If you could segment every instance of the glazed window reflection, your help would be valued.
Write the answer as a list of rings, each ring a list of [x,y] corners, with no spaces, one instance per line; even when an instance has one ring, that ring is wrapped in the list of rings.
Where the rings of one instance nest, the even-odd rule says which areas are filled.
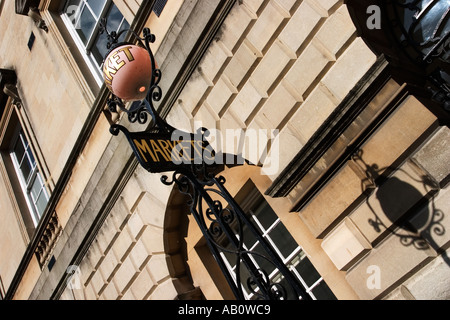
[[[106,33],[100,34],[100,23],[103,18],[107,18],[107,28],[110,32],[114,31],[119,32],[125,29],[129,29],[130,25],[116,6],[112,0],[68,0],[64,9],[63,18],[71,34],[80,50],[86,57],[99,82],[101,82],[101,66],[103,59],[107,52],[107,37]],[[125,32],[118,41],[124,41]]]
[[[314,299],[337,299],[307,257],[304,251],[297,243],[273,210],[258,191],[254,189],[253,193],[258,193],[255,200],[247,212],[252,221],[259,229],[264,238],[270,243],[278,254],[304,287],[309,295]],[[286,280],[274,265],[262,257],[255,255],[250,255],[250,258],[256,267],[266,271],[273,282],[282,284],[285,289],[290,287]],[[248,228],[244,226],[243,228],[244,250],[256,252],[262,255],[266,254],[261,245],[253,235]],[[245,280],[251,276],[246,267],[241,264],[240,271],[240,276],[244,290],[247,299],[256,299]],[[225,251],[221,253],[225,258],[227,266],[232,275],[236,275],[236,255]],[[233,246],[230,242],[221,244],[227,249],[233,251]],[[287,299],[294,299],[293,293],[289,289]],[[233,230],[237,233],[238,227],[234,225]],[[248,197],[251,198],[256,197],[253,195]]]
[[[13,148],[11,151],[11,156],[18,178],[32,216],[32,221],[36,227],[47,205],[49,199],[49,195],[46,189],[45,184],[34,157],[29,143],[26,138],[22,129],[20,129]]]

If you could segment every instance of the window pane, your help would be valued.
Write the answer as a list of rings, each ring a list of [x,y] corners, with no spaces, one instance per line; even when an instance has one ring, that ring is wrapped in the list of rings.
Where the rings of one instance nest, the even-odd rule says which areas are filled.
[[[79,15],[81,7],[81,0],[69,0],[71,1],[67,1],[67,3],[65,11],[66,14],[74,26],[76,25]]]
[[[265,230],[269,229],[272,224],[278,219],[277,215],[275,213],[266,201],[262,201],[253,211],[253,213],[258,219],[263,226]]]
[[[35,158],[32,152],[32,147],[27,140],[25,135],[21,127],[19,127],[19,133],[11,151],[11,158],[13,162],[17,177],[19,180],[22,192],[25,197],[28,208],[34,223],[37,224],[48,202],[49,197],[47,191],[44,187],[44,180],[41,175],[37,166]]]
[[[253,247],[253,246],[257,241],[256,237],[254,235],[245,224],[242,228],[243,239],[245,246],[249,249]],[[237,233],[237,226],[236,228],[235,227]]]
[[[25,152],[24,158],[21,164],[20,168],[23,174],[26,183],[28,184],[29,182],[30,176],[32,172],[36,165],[35,159],[34,158],[29,147],[30,146],[28,146]]]
[[[18,174],[21,175],[25,183],[28,184],[30,175],[32,171],[35,166],[35,160],[31,152],[30,147],[22,131],[20,132],[12,152],[14,155],[15,161],[18,167]]]
[[[36,162],[32,153],[30,147],[27,142],[28,147],[27,145],[26,152],[26,156],[32,168],[34,168],[36,164]]]
[[[304,257],[299,263],[296,267],[302,278],[308,286],[312,286],[320,277],[320,276],[314,267],[311,263],[308,258]]]
[[[123,17],[123,16],[115,4],[113,3],[109,12],[106,18],[107,18],[107,24],[108,30],[113,31],[118,31],[120,27]]]
[[[91,52],[95,60],[97,65],[99,66],[102,64],[107,52],[108,52],[107,43],[108,42],[106,33],[102,33],[104,34],[98,34]]]
[[[47,205],[48,199],[47,193],[44,187],[42,178],[39,172],[37,172],[30,191],[31,197],[37,211],[39,219]]]
[[[228,250],[230,251],[227,251],[221,250],[232,267],[233,268],[235,267],[236,263],[236,259],[240,256],[233,252],[237,251],[237,250],[234,245],[233,245],[225,238],[224,240],[220,241],[218,241],[219,245]],[[245,232],[244,230],[243,234],[244,238],[244,244],[245,246],[243,250],[250,250],[251,246],[255,244],[256,243],[256,239],[254,238],[250,232]]]
[[[90,7],[98,19],[104,6],[106,2],[106,0],[88,0],[87,2]]]
[[[83,42],[86,45],[94,29],[96,22],[96,20],[87,7],[84,7],[81,13],[80,19],[78,24],[76,30],[80,38]]]
[[[14,148],[14,153],[16,156],[18,162],[19,162],[20,165],[21,160],[22,161],[25,151],[25,149],[21,140],[20,137],[19,137]]]
[[[38,200],[37,198],[36,206],[39,217],[40,218],[46,207],[48,202],[48,198],[45,189],[42,189],[42,191],[40,194]]]
[[[20,169],[21,172],[25,182],[26,183],[28,184],[28,180],[29,180],[32,169],[33,168],[31,163],[30,162],[28,157],[26,156],[25,156],[21,164]]]
[[[255,260],[260,268],[266,271],[269,275],[275,270],[275,266],[271,261],[271,260],[266,251],[265,251],[260,243],[251,251],[255,252],[260,255],[251,255]],[[266,259],[269,258],[269,260]]]
[[[121,26],[118,31],[119,32],[123,30],[131,29],[130,28],[130,26],[128,22],[125,18],[123,18]],[[120,41],[124,40],[122,39],[122,38],[118,40]],[[125,37],[125,32],[124,35],[121,37]]]
[[[221,250],[225,256],[226,260],[228,261],[232,268],[234,268],[236,264],[237,255],[234,253],[232,253],[236,250],[234,246],[228,240],[224,240],[222,241],[218,241],[219,245],[228,250],[230,251]]]
[[[39,173],[38,173],[35,178],[33,182],[32,186],[30,190],[31,195],[33,200],[36,201],[41,191],[42,187],[42,181],[41,181]]]
[[[110,32],[114,31],[119,32],[123,30],[129,29],[130,26],[118,9],[114,3],[107,17],[107,30]],[[92,49],[92,53],[95,60],[98,66],[101,65],[105,56],[108,51],[107,46],[107,33],[98,34],[96,39],[95,44]],[[125,39],[126,33],[125,31],[119,39],[119,43]]]
[[[269,234],[270,237],[276,245],[282,254],[284,258],[287,258],[298,246],[296,242],[285,227],[280,221],[276,226]]]
[[[312,291],[317,300],[336,300],[336,298],[332,291],[331,291],[327,285],[324,281],[321,281]]]

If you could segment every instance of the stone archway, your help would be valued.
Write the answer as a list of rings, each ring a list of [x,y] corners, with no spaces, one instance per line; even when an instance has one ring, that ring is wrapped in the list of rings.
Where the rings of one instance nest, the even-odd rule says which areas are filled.
[[[187,261],[188,259],[187,245],[185,238],[187,238],[189,221],[188,217],[189,209],[187,202],[187,197],[179,192],[174,185],[170,194],[167,204],[164,220],[164,250],[166,253],[166,260],[170,275],[172,279],[174,286],[178,293],[177,298],[181,300],[196,300],[203,299],[203,295],[200,288],[194,286]]]

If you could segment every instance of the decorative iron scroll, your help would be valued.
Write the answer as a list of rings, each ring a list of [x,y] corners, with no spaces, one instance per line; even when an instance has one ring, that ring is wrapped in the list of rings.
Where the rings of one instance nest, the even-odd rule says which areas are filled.
[[[268,300],[282,300],[293,297],[307,300],[311,299],[297,279],[283,262],[279,256],[229,193],[225,186],[225,178],[221,176],[217,177],[209,172],[207,166],[193,166],[189,172],[174,172],[171,179],[166,176],[161,177],[161,181],[168,186],[175,184],[181,193],[189,197],[188,205],[192,214],[201,230],[209,248],[237,299],[245,299],[244,288],[245,283],[247,291],[247,296],[253,295],[252,298]],[[259,257],[273,265],[287,282],[288,288],[270,278],[268,272],[256,266],[251,257]],[[247,228],[262,246],[264,250],[264,254],[260,252],[247,250],[243,247],[246,240],[243,228]],[[233,254],[235,258],[236,270],[234,275],[228,270],[222,253]],[[248,275],[245,279],[241,271],[241,266],[245,268]],[[225,247],[222,243],[230,243],[232,248]]]
[[[129,122],[133,123],[137,122],[141,124],[147,123],[149,119],[149,114],[154,125],[147,131],[151,132],[168,133],[172,133],[175,129],[162,119],[156,111],[153,103],[161,100],[162,96],[162,90],[159,84],[161,77],[161,70],[157,68],[155,59],[149,44],[155,42],[155,36],[151,33],[149,28],[144,28],[142,38],[131,30],[123,30],[118,33],[114,32],[109,33],[106,27],[107,23],[104,17],[100,24],[100,33],[106,32],[108,41],[107,47],[110,51],[125,43],[119,43],[118,40],[124,32],[131,32],[134,37],[140,46],[146,49],[150,56],[151,64],[151,73],[150,86],[146,98],[139,102],[132,103],[130,109],[125,108],[125,103],[118,97],[112,93],[107,102],[108,107],[111,112],[116,113],[120,110],[127,114]],[[113,135],[117,135],[121,129],[119,125],[112,125],[110,130]]]
[[[173,172],[171,179],[165,174],[161,179],[162,183],[168,186],[176,185],[180,192],[188,196],[190,210],[200,228],[213,255],[237,299],[245,299],[243,284],[256,299],[285,299],[290,298],[310,300],[310,296],[257,228],[250,220],[224,186],[225,181],[224,177],[216,177],[216,173],[223,169],[223,161],[215,161],[224,158],[224,154],[217,155],[205,139],[208,133],[208,129],[202,128],[195,134],[185,133],[174,128],[165,122],[156,112],[153,103],[161,99],[162,91],[158,84],[162,75],[156,64],[149,44],[156,40],[149,29],[145,27],[142,39],[133,33],[139,44],[147,49],[151,58],[152,72],[150,87],[146,99],[133,103],[129,109],[125,108],[125,103],[112,93],[108,101],[110,112],[117,112],[118,108],[127,114],[129,122],[144,124],[153,120],[148,130],[141,132],[131,132],[122,125],[112,124],[110,130],[113,135],[117,135],[120,131],[125,134],[135,155],[142,166],[150,172]],[[286,286],[270,278],[268,272],[256,266],[251,259],[256,256],[267,261],[277,269],[287,284]],[[264,253],[244,249],[244,227],[248,229],[264,248]],[[234,275],[227,269],[223,253],[234,254],[237,267]],[[119,46],[117,39],[121,34],[108,33],[109,49]],[[232,249],[225,248],[223,244],[224,239],[232,245]],[[241,274],[241,266],[247,270],[248,277]],[[243,159],[238,158],[236,164],[243,164]],[[103,31],[106,31],[106,22],[103,22]]]

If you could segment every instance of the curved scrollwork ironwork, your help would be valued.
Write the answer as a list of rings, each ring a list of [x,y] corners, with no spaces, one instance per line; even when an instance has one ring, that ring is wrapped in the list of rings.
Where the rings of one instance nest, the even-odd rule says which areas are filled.
[[[208,170],[197,166],[188,171],[173,173],[171,180],[167,175],[162,176],[161,181],[167,185],[176,185],[181,193],[188,196],[190,211],[198,224],[214,257],[228,281],[236,297],[240,299],[250,296],[257,299],[274,300],[288,299],[288,291],[292,293],[289,297],[311,299],[301,285],[284,264],[278,255],[249,219],[225,188],[225,180],[222,176],[202,175],[200,180],[196,174]],[[270,263],[287,282],[288,287],[272,279],[267,272],[255,264],[255,257]],[[246,249],[244,245],[246,240],[244,228],[248,229],[263,247],[264,252]],[[230,273],[225,262],[224,254],[234,255],[235,269],[234,274]],[[242,278],[245,273],[246,279]]]
[[[264,286],[266,292],[268,293],[271,300],[282,300],[286,299],[287,295],[286,289],[280,284],[271,282],[269,276],[266,271],[261,269],[257,269],[259,275],[257,275],[259,281],[257,282],[255,278],[251,277],[247,279],[247,285],[251,292],[259,298],[264,300],[266,297],[260,293],[257,286],[259,282]]]
[[[225,178],[215,176],[222,166],[216,163],[207,164],[203,157],[200,162],[192,161],[188,164],[178,166],[173,171],[171,177],[163,174],[161,181],[164,185],[171,186],[176,185],[179,191],[187,196],[190,210],[205,238],[211,252],[218,264],[237,299],[244,299],[250,294],[259,299],[288,299],[288,291],[292,293],[290,297],[296,298],[311,299],[297,279],[284,264],[280,257],[242,210],[225,188]],[[128,116],[129,122],[144,124],[149,120],[149,114],[153,122],[151,127],[143,133],[131,133],[124,126],[117,124],[111,124],[110,131],[114,136],[122,132],[126,135],[137,158],[148,171],[153,172],[154,168],[147,167],[142,158],[142,152],[147,150],[143,144],[148,142],[142,137],[152,135],[160,137],[162,134],[166,137],[176,131],[157,114],[153,104],[162,98],[162,91],[159,84],[162,75],[156,64],[150,45],[156,40],[147,27],[143,32],[142,39],[133,33],[139,44],[147,49],[151,59],[152,71],[150,87],[144,100],[133,103],[128,110],[123,101],[118,97],[112,94],[108,101],[108,106],[111,112],[124,111]],[[255,257],[263,259],[271,264],[286,281],[288,288],[271,278],[267,272],[255,264]],[[248,251],[244,245],[245,239],[244,228],[248,229],[259,242],[264,252]],[[195,135],[198,140],[189,135],[190,140],[196,142],[201,142],[202,150],[209,150],[212,156],[215,151],[206,148],[205,138],[210,132],[205,128],[200,128]],[[225,263],[224,254],[231,254],[235,256],[236,271],[232,274]],[[121,34],[108,33],[109,49],[119,45],[117,40]],[[240,270],[245,268],[245,279],[241,279],[244,275]],[[136,139],[141,141],[139,145],[132,141]],[[244,293],[244,285],[246,285],[247,294]],[[182,157],[181,152],[177,156]]]
[[[150,115],[153,124],[149,130],[155,130],[168,133],[174,131],[174,128],[169,125],[158,115],[154,106],[154,103],[160,101],[163,95],[161,87],[159,85],[162,75],[161,71],[157,66],[150,44],[155,42],[155,35],[151,33],[150,28],[144,28],[143,33],[143,37],[141,37],[131,30],[126,29],[119,32],[108,32],[106,20],[102,19],[100,26],[100,33],[107,32],[107,47],[110,51],[123,44],[118,39],[126,32],[130,32],[136,40],[138,45],[146,49],[149,54],[151,63],[151,76],[149,89],[145,99],[132,103],[129,109],[126,108],[124,101],[112,93],[107,100],[108,109],[114,113],[118,113],[119,110],[127,114],[129,122],[132,123],[147,124]]]
[[[444,123],[448,125],[450,108],[450,0],[373,0],[369,1],[353,0],[345,0],[351,17],[363,39],[375,53],[379,55],[383,54],[392,67],[391,71],[394,78],[409,84],[412,88],[411,93],[438,103],[426,106]],[[374,12],[368,21],[367,17],[368,12]],[[371,21],[376,21],[376,24],[371,24]]]

